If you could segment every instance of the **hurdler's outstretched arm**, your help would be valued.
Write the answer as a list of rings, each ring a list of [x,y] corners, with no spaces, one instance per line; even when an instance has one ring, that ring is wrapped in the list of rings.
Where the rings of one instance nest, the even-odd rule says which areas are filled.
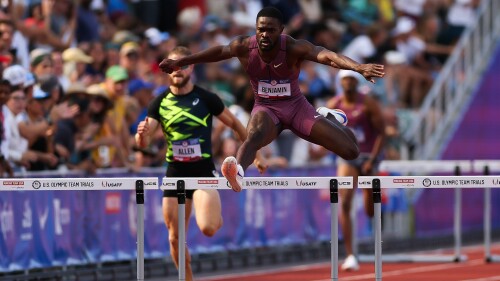
[[[232,41],[227,45],[221,45],[212,47],[182,58],[178,60],[165,59],[158,65],[163,72],[170,73],[177,70],[181,67],[192,64],[207,63],[216,62],[229,59],[238,56],[244,49],[242,44],[243,40],[247,37],[238,37]]]
[[[365,79],[373,83],[375,82],[374,77],[384,77],[384,66],[376,64],[360,64],[346,56],[330,51],[322,47],[313,45],[313,44],[305,40],[297,40],[295,44],[295,49],[304,60],[308,60],[341,69],[353,70],[363,75]]]

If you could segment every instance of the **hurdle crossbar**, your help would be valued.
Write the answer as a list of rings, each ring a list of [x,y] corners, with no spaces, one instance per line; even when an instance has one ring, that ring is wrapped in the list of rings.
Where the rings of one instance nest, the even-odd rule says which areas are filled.
[[[462,188],[482,188],[490,186],[499,177],[489,176],[400,176],[368,177],[364,176],[358,178],[358,188],[370,188],[375,191],[378,186],[382,188],[455,188],[459,186]],[[441,262],[448,261],[442,256],[436,259],[432,256],[422,256],[418,259],[407,259],[408,262],[416,261],[429,262]],[[375,258],[376,272],[381,272],[381,263],[382,259],[381,250],[375,252]],[[381,233],[381,218],[380,213],[375,213],[375,233]],[[457,249],[455,249],[455,254],[452,261],[457,262],[465,260],[468,257],[461,255],[457,255]],[[381,247],[381,235],[375,235],[375,247]],[[404,257],[400,255],[400,260],[405,260]],[[387,261],[396,261],[393,259],[387,259]],[[380,203],[375,203],[375,205],[380,205]]]
[[[316,177],[312,178],[302,177],[248,177],[243,180],[242,189],[326,189],[330,189],[331,215],[331,267],[331,281],[338,281],[338,189],[353,189],[353,183],[352,177]],[[224,178],[216,178],[212,177],[200,178],[168,178],[164,177],[160,186],[161,190],[177,190],[179,215],[178,219],[179,227],[179,280],[185,281],[185,249],[186,245],[185,220],[185,189],[201,189],[224,190],[231,189],[228,181]]]
[[[90,191],[97,190],[135,190],[136,194],[137,214],[137,281],[144,281],[144,190],[158,190],[158,177],[137,179],[131,178],[16,178],[2,179],[0,182],[0,191],[56,191],[82,191],[86,190]]]
[[[485,187],[484,190],[484,225],[483,223],[484,231],[484,247],[485,261],[489,263],[494,262],[500,262],[500,255],[491,255],[491,223],[492,219],[491,210],[492,205],[491,198],[491,187]],[[500,173],[500,160],[474,160],[472,165],[475,173],[481,173],[487,176],[493,173]],[[493,183],[492,181],[492,186],[500,186],[500,177],[497,177]]]
[[[470,173],[472,170],[471,162],[467,160],[419,160],[387,161],[380,162],[379,171],[395,172],[407,175],[427,175],[433,173],[446,173],[455,174],[451,178],[455,179],[463,173]],[[466,256],[461,254],[461,209],[462,211],[461,189],[454,185],[454,245],[455,251],[454,255],[401,255],[384,255],[382,258],[384,262],[456,262],[468,260]],[[358,255],[358,259],[362,262],[373,262],[375,257],[371,255]],[[387,188],[386,183],[381,182],[383,188]],[[363,182],[358,179],[358,184]]]

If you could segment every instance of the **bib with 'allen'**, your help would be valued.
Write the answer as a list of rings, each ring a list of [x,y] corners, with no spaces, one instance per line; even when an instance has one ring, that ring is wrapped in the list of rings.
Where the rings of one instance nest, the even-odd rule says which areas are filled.
[[[176,141],[172,142],[173,159],[176,161],[185,162],[189,162],[196,161],[200,160],[202,156],[201,151],[201,147],[198,139],[186,139],[188,140]]]

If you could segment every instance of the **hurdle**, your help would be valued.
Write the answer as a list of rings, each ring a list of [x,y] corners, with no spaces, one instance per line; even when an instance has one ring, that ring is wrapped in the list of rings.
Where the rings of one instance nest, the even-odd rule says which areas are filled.
[[[312,178],[300,177],[248,177],[243,180],[243,189],[258,189],[262,190],[271,189],[330,189],[331,215],[331,280],[338,281],[338,189],[346,189],[353,188],[353,181],[352,177],[316,177]],[[184,281],[186,277],[185,274],[185,250],[186,244],[185,221],[185,192],[186,188],[193,189],[227,190],[231,188],[226,178],[215,178],[211,177],[203,178],[165,178],[162,179],[161,190],[177,190],[178,198],[178,207],[179,239],[178,243],[179,247],[179,280]]]
[[[370,177],[363,176],[358,178],[358,188],[369,188],[373,190],[375,208],[380,210],[381,206],[381,202],[375,202],[377,192],[382,188],[422,188],[426,189],[435,188],[455,188],[459,186],[462,188],[484,188],[490,186],[491,184],[497,177],[491,176],[382,176],[378,177],[374,176]],[[381,247],[382,243],[381,236],[381,217],[380,212],[375,212],[375,258],[375,270],[376,280],[382,280],[382,258]],[[424,257],[420,259],[423,261],[428,261],[433,257]]]
[[[382,161],[379,167],[380,171],[396,172],[408,175],[425,175],[433,173],[452,173],[456,176],[459,176],[463,173],[468,173],[472,171],[471,162],[467,160],[407,160],[401,161]],[[461,231],[461,221],[462,203],[461,188],[456,186],[454,196],[454,255],[410,255],[398,254],[384,255],[382,258],[384,262],[459,262],[467,260],[467,256],[461,254],[461,246],[462,242]],[[374,257],[370,255],[359,255],[357,259],[361,262],[373,262]],[[358,180],[358,183],[365,183],[363,181]],[[386,188],[384,185],[380,188]]]
[[[485,187],[484,192],[484,245],[485,261],[489,263],[494,262],[500,262],[500,255],[491,255],[491,222],[492,218],[491,213],[491,187]],[[472,165],[474,172],[478,173],[482,173],[487,176],[491,173],[500,173],[500,160],[474,160]],[[497,177],[492,183],[493,186],[497,186],[500,185],[500,178]]]
[[[144,190],[158,190],[158,178],[156,177],[138,179],[130,178],[6,178],[1,181],[0,191],[82,191],[107,190],[135,190],[136,194],[137,216],[137,281],[144,281]]]

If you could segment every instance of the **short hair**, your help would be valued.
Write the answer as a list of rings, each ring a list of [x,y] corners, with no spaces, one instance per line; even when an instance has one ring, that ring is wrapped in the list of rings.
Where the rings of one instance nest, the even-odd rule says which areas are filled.
[[[281,12],[277,8],[270,6],[266,7],[265,7],[259,11],[257,15],[256,20],[261,17],[269,17],[277,19],[280,23],[281,24],[283,24],[283,16]]]
[[[187,56],[191,55],[191,53],[190,49],[184,46],[177,46],[169,52],[167,56],[172,55],[170,54],[175,54],[180,55]]]

